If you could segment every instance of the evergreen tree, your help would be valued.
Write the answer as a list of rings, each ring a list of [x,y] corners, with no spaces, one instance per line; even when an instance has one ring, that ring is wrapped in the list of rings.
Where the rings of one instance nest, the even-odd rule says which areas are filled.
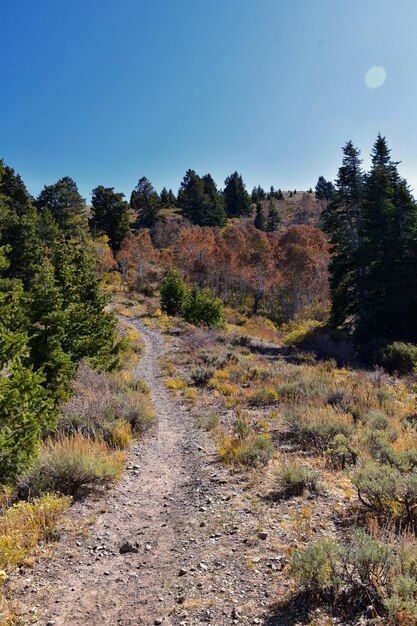
[[[114,188],[108,188],[101,186],[97,186],[92,193],[92,204],[93,210],[90,222],[91,229],[96,235],[105,234],[109,237],[111,246],[114,252],[118,250],[123,239],[129,230],[129,206],[127,202],[123,200],[125,194],[114,192]]]
[[[221,227],[225,225],[226,221],[226,216],[223,197],[219,192],[213,179],[209,173],[202,177],[204,192],[210,200],[205,214],[202,218],[202,225],[207,226],[217,226]]]
[[[255,227],[260,230],[264,231],[266,230],[266,226],[264,214],[263,210],[262,205],[259,201],[256,205],[256,213],[254,223]]]
[[[268,215],[266,227],[266,232],[273,232],[278,230],[281,221],[280,214],[276,205],[275,201],[271,198],[269,201],[268,210]]]
[[[198,326],[205,326],[210,327],[217,326],[221,326],[223,321],[222,316],[222,308],[220,300],[212,297],[210,293],[206,290],[201,290],[194,286],[186,300],[183,315],[185,320],[189,323]]]
[[[163,188],[160,195],[161,204],[164,208],[168,208],[171,206],[170,202],[170,198],[168,190],[167,191],[166,187],[163,187]]]
[[[54,417],[53,404],[43,386],[44,379],[42,371],[35,372],[32,367],[25,367],[23,363],[29,351],[27,334],[24,329],[25,321],[23,314],[23,287],[21,282],[15,279],[3,278],[8,265],[5,256],[6,248],[0,248],[0,482],[5,483],[14,479],[17,473],[25,467],[36,452],[40,436],[47,427],[52,425]]]
[[[74,180],[69,177],[64,177],[52,185],[44,186],[36,201],[36,205],[40,213],[48,209],[58,224],[64,232],[70,235],[78,235],[86,233],[88,226],[88,217],[86,203],[85,199],[79,194],[77,186]]]
[[[347,325],[353,328],[356,322],[361,305],[362,294],[361,279],[362,271],[359,254],[361,231],[361,206],[363,199],[363,190],[364,176],[361,166],[360,153],[349,140],[343,149],[343,161],[338,173],[335,190],[327,207],[323,212],[322,217],[324,230],[329,235],[333,253],[329,268],[330,272],[330,283],[332,298],[332,321],[336,326]]]
[[[38,370],[42,370],[45,374],[45,380],[44,384],[53,397],[55,401],[64,400],[70,391],[69,382],[75,371],[75,364],[71,359],[70,354],[66,353],[63,348],[66,332],[67,316],[63,309],[63,300],[62,295],[55,279],[53,265],[49,259],[45,259],[43,263],[39,268],[31,289],[27,310],[29,343],[30,351],[29,362]]]
[[[257,203],[265,199],[266,195],[264,190],[263,189],[259,184],[257,187],[255,186],[252,191],[251,198],[252,203],[256,204]]]
[[[0,245],[9,245],[8,259],[9,263],[5,274],[10,278],[18,278],[22,280],[27,289],[35,274],[42,255],[41,244],[38,235],[39,217],[30,197],[19,175],[15,174],[13,169],[5,165],[0,160]]]
[[[235,172],[226,178],[224,192],[225,206],[227,217],[249,216],[251,211],[249,195],[246,190],[242,177],[238,172]]]
[[[145,228],[154,226],[160,218],[161,202],[157,193],[150,182],[146,177],[142,177],[135,188],[132,192],[130,200],[130,207],[136,212],[138,225]]]
[[[65,335],[62,342],[62,346],[65,352],[70,355],[73,362],[77,362],[84,358],[88,358],[94,367],[102,369],[112,369],[118,365],[120,350],[123,346],[123,342],[115,342],[115,333],[117,322],[113,314],[104,310],[107,300],[102,292],[99,280],[96,274],[94,260],[86,247],[74,240],[62,240],[54,252],[53,264],[55,269],[55,277],[62,296],[62,307],[66,314],[65,327]]]
[[[189,294],[189,290],[179,271],[175,269],[170,269],[162,281],[160,291],[160,300],[161,310],[165,312],[169,315],[179,315],[184,311],[186,300]]]
[[[169,206],[173,206],[173,207],[177,206],[177,199],[175,195],[172,190],[173,189],[169,189],[168,194],[169,202]]]
[[[194,170],[188,170],[184,176],[178,196],[178,201],[183,212],[184,217],[188,219],[192,224],[201,225],[208,225],[206,221],[210,221],[210,214],[212,207],[212,201],[205,191],[205,182],[198,176]],[[208,187],[211,183],[207,182]]]
[[[328,201],[331,199],[334,192],[334,187],[332,182],[326,180],[322,175],[318,179],[315,189],[316,198],[319,200],[324,200]]]
[[[360,255],[363,268],[362,289],[364,295],[358,318],[356,333],[360,343],[364,344],[374,337],[394,340],[417,341],[417,205],[411,194],[406,181],[399,176],[396,163],[391,160],[386,140],[379,134],[373,148],[371,171],[366,178],[361,220],[361,236]]]

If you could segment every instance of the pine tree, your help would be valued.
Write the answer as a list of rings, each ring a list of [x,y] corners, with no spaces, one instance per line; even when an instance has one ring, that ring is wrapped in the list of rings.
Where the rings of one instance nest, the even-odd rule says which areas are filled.
[[[107,300],[101,289],[100,283],[95,271],[95,262],[88,249],[75,240],[63,240],[55,247],[53,262],[55,270],[55,278],[62,294],[62,307],[66,315],[64,336],[62,346],[65,352],[71,355],[72,362],[77,362],[84,358],[88,358],[94,367],[102,369],[112,369],[118,364],[120,350],[123,346],[123,342],[115,341],[115,333],[117,322],[113,314],[104,310]]]
[[[396,163],[391,160],[386,140],[379,134],[372,151],[372,168],[366,179],[362,212],[360,256],[364,270],[362,281],[364,296],[357,324],[357,338],[362,345],[374,337],[394,340],[417,341],[417,321],[415,312],[417,308],[417,205],[411,194],[406,181],[399,176]]]
[[[221,227],[225,225],[226,221],[226,216],[223,197],[219,192],[213,179],[209,173],[202,177],[204,192],[209,199],[209,203],[206,209],[206,213],[202,217],[202,221],[201,225],[206,226],[217,226]]]
[[[319,200],[324,200],[328,201],[331,199],[334,192],[334,187],[332,182],[326,180],[322,175],[318,179],[315,189],[316,198]]]
[[[189,294],[189,290],[179,271],[175,269],[170,269],[162,281],[160,291],[160,298],[161,310],[165,312],[169,315],[180,315],[184,311],[186,300]]]
[[[114,188],[108,188],[101,186],[97,186],[92,193],[92,201],[93,213],[90,222],[90,227],[95,235],[105,234],[109,237],[111,246],[114,252],[118,250],[123,239],[129,230],[129,206],[127,202],[123,200],[125,194],[114,192]]]
[[[251,212],[250,201],[249,195],[246,190],[242,177],[238,172],[235,172],[226,178],[224,192],[226,215],[230,217],[248,216]]]
[[[130,206],[136,213],[138,226],[146,228],[154,226],[160,218],[161,202],[157,193],[150,182],[146,177],[142,177],[135,188],[132,192],[130,200]]]
[[[170,203],[170,197],[167,189],[165,188],[167,187],[163,187],[163,188],[160,195],[161,204],[164,208],[168,208],[171,206]]]
[[[336,180],[336,188],[327,207],[323,211],[322,218],[324,231],[329,235],[333,253],[329,268],[330,272],[330,283],[332,298],[332,321],[336,326],[347,325],[352,329],[355,325],[361,305],[362,292],[361,281],[362,270],[358,252],[361,240],[361,204],[363,200],[363,190],[364,176],[361,166],[360,153],[349,140],[343,149],[343,161]]]
[[[260,230],[264,231],[266,230],[266,226],[264,214],[263,210],[262,205],[259,201],[256,205],[256,213],[254,223],[255,227]]]
[[[264,190],[263,189],[259,184],[257,187],[255,186],[252,191],[251,196],[251,200],[253,204],[255,204],[265,199],[266,195]]]
[[[41,213],[48,209],[58,224],[66,234],[73,235],[86,234],[88,227],[88,217],[86,203],[85,199],[81,196],[74,180],[69,177],[63,177],[53,185],[45,186],[37,198],[36,203],[39,212]]]
[[[9,261],[6,275],[10,278],[18,278],[22,280],[27,289],[35,274],[42,255],[41,244],[38,234],[39,222],[38,214],[20,176],[16,174],[13,169],[0,162],[0,244],[9,246],[8,257]]]
[[[169,189],[168,194],[169,202],[169,206],[177,207],[177,199],[175,195],[172,190],[173,189]]]
[[[278,230],[280,225],[281,220],[279,212],[277,207],[275,201],[271,198],[269,202],[268,209],[268,215],[266,227],[266,232],[273,232]]]
[[[42,370],[45,374],[45,385],[55,401],[65,400],[70,390],[69,383],[75,372],[75,363],[71,360],[71,356],[64,351],[63,347],[66,331],[67,316],[63,308],[63,298],[55,278],[53,265],[50,260],[46,258],[38,269],[31,290],[27,310],[29,343],[30,351],[29,362],[38,370]]]
[[[204,181],[200,178],[194,170],[188,170],[184,176],[178,196],[178,201],[183,212],[184,217],[188,219],[192,224],[201,225],[207,225],[206,220],[210,221],[210,214],[212,202],[208,195],[206,194]]]
[[[13,480],[18,472],[25,468],[35,453],[42,433],[47,427],[52,425],[55,415],[52,401],[43,387],[44,377],[41,370],[37,372],[23,364],[29,350],[22,303],[23,299],[23,284],[15,278],[11,280],[3,277],[8,265],[5,255],[7,248],[0,248],[0,482],[5,483]]]

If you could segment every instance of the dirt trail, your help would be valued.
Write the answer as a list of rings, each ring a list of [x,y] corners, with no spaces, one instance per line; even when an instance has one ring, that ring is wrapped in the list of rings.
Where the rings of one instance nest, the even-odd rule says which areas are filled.
[[[94,537],[88,537],[85,545],[80,546],[82,554],[77,554],[78,563],[73,568],[57,572],[44,624],[60,626],[100,626],[152,624],[161,619],[163,624],[173,623],[167,614],[175,604],[172,587],[181,565],[180,545],[184,510],[193,490],[192,478],[193,450],[197,445],[190,441],[191,426],[189,414],[174,405],[163,383],[157,360],[163,349],[163,338],[142,324],[136,323],[145,343],[146,351],[137,368],[137,375],[151,388],[151,397],[157,417],[155,429],[144,442],[134,447],[122,481],[111,497],[107,512],[100,516],[94,528]],[[118,554],[124,539],[138,546],[138,553]],[[58,561],[50,567],[60,568]]]
[[[35,623],[42,626],[137,626],[142,625],[195,626],[210,622],[214,626],[234,624],[285,624],[281,619],[270,621],[268,609],[272,574],[276,569],[276,549],[258,538],[257,525],[258,505],[249,503],[245,495],[245,480],[231,476],[217,461],[211,438],[194,424],[194,417],[173,398],[164,385],[158,361],[165,348],[162,336],[138,321],[129,319],[140,331],[145,344],[145,353],[137,367],[137,376],[149,385],[157,419],[155,426],[145,439],[133,447],[122,481],[103,499],[89,499],[74,506],[71,515],[81,525],[79,520],[94,517],[87,536],[67,535],[53,547],[53,559],[40,559],[33,572],[27,572],[16,583],[25,626]],[[119,549],[126,540],[137,546],[138,553],[119,554]],[[257,563],[257,568],[248,567],[248,559]]]

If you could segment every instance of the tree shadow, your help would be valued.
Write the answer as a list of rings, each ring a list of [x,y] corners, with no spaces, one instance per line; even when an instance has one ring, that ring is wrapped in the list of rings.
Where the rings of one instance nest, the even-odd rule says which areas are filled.
[[[312,607],[309,596],[306,592],[300,593],[283,606],[276,606],[272,608],[272,612],[264,623],[265,626],[294,626],[297,624],[303,624],[308,625],[310,622],[309,614]]]

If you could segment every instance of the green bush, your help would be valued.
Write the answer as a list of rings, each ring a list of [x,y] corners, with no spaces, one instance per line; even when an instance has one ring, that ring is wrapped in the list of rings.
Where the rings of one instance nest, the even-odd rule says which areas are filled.
[[[193,289],[186,299],[183,312],[184,319],[189,323],[198,326],[205,326],[210,327],[215,326],[219,326],[223,323],[222,316],[222,308],[220,300],[212,297],[210,293],[204,290],[202,291],[197,288],[193,288]]]
[[[348,438],[343,434],[339,433],[332,439],[326,452],[326,455],[330,462],[331,466],[335,469],[344,469],[348,465],[355,465],[357,460],[358,454],[357,450],[352,445]]]
[[[343,547],[341,553],[344,576],[351,589],[356,589],[356,594],[361,593],[365,594],[364,600],[377,595],[379,591],[378,587],[389,587],[391,570],[394,563],[394,554],[390,546],[374,538],[363,530],[358,530],[353,533],[352,541],[348,545]]]
[[[310,545],[304,550],[296,551],[291,560],[290,564],[292,575],[311,594],[324,597],[337,605],[343,593],[343,599],[353,608],[365,607],[371,602],[381,602],[390,593],[392,586],[392,578],[395,562],[395,554],[389,545],[375,539],[363,530],[358,530],[353,535],[351,542],[345,545],[332,540],[324,539]]]
[[[370,462],[356,472],[352,480],[357,490],[360,501],[371,510],[378,514],[389,517],[404,519],[406,523],[412,523],[417,518],[417,470],[404,472],[392,466]]]
[[[319,485],[320,473],[304,465],[293,463],[285,466],[278,473],[284,492],[288,495],[302,495],[306,489],[313,493],[319,491]]]
[[[392,596],[384,600],[384,605],[393,623],[415,624],[417,621],[417,581],[415,577],[404,575],[400,575],[394,584]]]
[[[385,347],[382,356],[382,364],[387,371],[391,372],[397,372],[400,374],[406,374],[417,370],[417,345],[409,343],[399,342],[393,342]]]
[[[287,418],[293,437],[305,448],[313,448],[325,453],[329,448],[331,443],[337,435],[342,434],[348,441],[354,430],[353,425],[347,421],[344,415],[337,413],[329,407],[323,409],[311,410],[310,413],[304,412],[296,412],[288,415]]]
[[[279,396],[275,390],[263,387],[253,390],[248,400],[249,406],[265,406],[273,404],[277,402]]]
[[[206,386],[214,374],[215,371],[214,368],[208,367],[196,367],[191,370],[190,376],[194,384],[198,386]]]
[[[189,289],[178,270],[174,269],[170,269],[167,273],[161,284],[160,291],[160,302],[161,310],[165,312],[169,315],[178,315],[182,314],[189,293]]]
[[[247,442],[247,444],[242,451],[240,458],[240,462],[245,465],[253,466],[262,465],[266,465],[272,457],[274,453],[274,448],[268,436],[264,435],[258,435],[252,440]]]
[[[341,547],[335,541],[324,539],[309,545],[304,550],[296,551],[293,555],[290,562],[291,574],[306,590],[315,595],[327,592],[330,596],[335,596],[341,584],[340,569],[340,559]]]

